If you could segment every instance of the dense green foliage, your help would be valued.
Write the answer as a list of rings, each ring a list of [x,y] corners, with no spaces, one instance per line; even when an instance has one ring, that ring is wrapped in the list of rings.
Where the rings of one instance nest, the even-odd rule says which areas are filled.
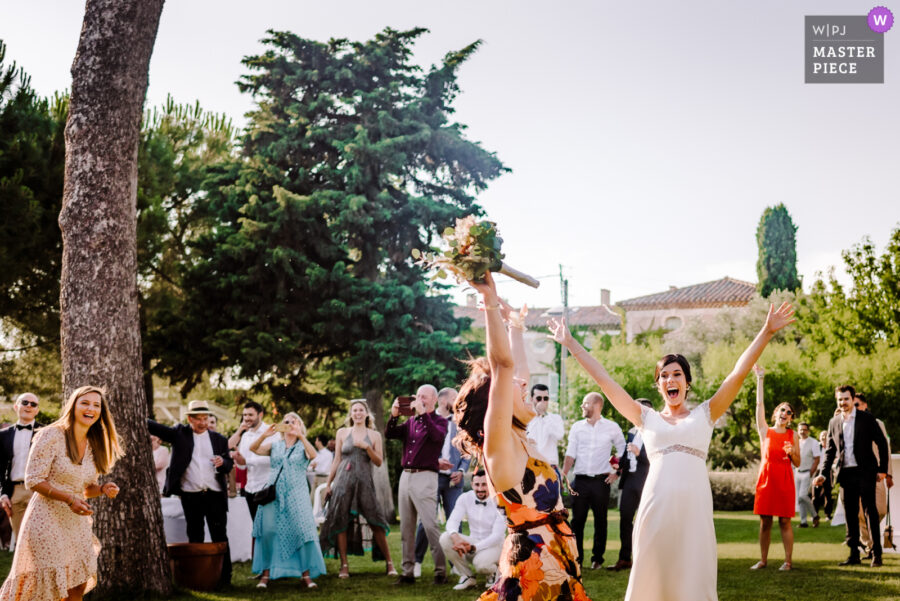
[[[852,286],[846,291],[831,271],[827,278],[818,278],[812,287],[810,294],[801,300],[802,311],[806,318],[799,326],[811,350],[827,353],[836,358],[852,353],[872,354],[887,346],[900,348],[900,225],[893,230],[883,253],[879,257],[871,240],[867,238],[842,254],[846,270],[852,280]]]
[[[824,349],[812,350],[803,321],[815,319],[804,309],[801,301],[797,325],[779,333],[762,355],[760,363],[766,370],[764,394],[768,418],[776,405],[783,401],[790,402],[796,413],[795,422],[808,421],[814,435],[826,427],[835,410],[834,387],[848,382],[867,395],[871,412],[885,421],[890,437],[900,441],[900,406],[896,401],[900,396],[900,348],[885,341],[878,342],[870,354],[853,349],[834,357]],[[767,299],[757,298],[745,309],[726,310],[711,320],[688,320],[682,328],[666,335],[662,341],[651,339],[645,344],[626,344],[618,339],[608,348],[596,348],[591,351],[604,365],[615,379],[635,398],[642,396],[651,399],[659,410],[663,403],[651,380],[655,363],[664,353],[677,352],[685,355],[691,363],[693,383],[689,401],[699,402],[712,396],[763,323],[770,301],[778,305],[784,300],[797,301],[792,293],[778,293]],[[746,381],[736,399],[715,431],[709,453],[711,467],[724,469],[743,468],[759,460],[759,441],[755,426],[756,385],[752,375]],[[570,381],[577,397],[598,388],[570,358]],[[630,427],[610,405],[603,414],[626,428]]]
[[[797,291],[802,286],[796,267],[796,227],[783,203],[772,207],[767,207],[761,217],[757,230],[757,242],[759,250],[757,265],[758,289],[761,295],[767,298],[775,290]]]
[[[66,98],[40,99],[31,88],[29,77],[15,64],[4,66],[5,45],[0,40],[0,215],[0,291],[0,318],[4,323],[4,333],[13,346],[58,345],[59,321],[58,309],[61,262],[61,239],[57,218],[61,205],[64,156],[63,130],[67,106]]]
[[[411,63],[412,45],[425,30],[398,31],[387,29],[368,42],[333,40],[322,44],[282,32],[270,32],[265,54],[244,59],[251,72],[239,84],[258,101],[242,140],[242,156],[219,168],[208,184],[209,195],[201,210],[204,228],[190,243],[191,254],[182,265],[185,294],[159,313],[159,330],[150,334],[169,346],[160,355],[160,371],[190,389],[205,372],[233,367],[239,375],[273,391],[277,399],[289,405],[317,405],[327,400],[305,386],[314,368],[323,367],[365,395],[379,414],[385,390],[403,393],[422,383],[454,385],[462,378],[466,347],[455,340],[461,330],[446,296],[430,294],[420,268],[412,264],[411,249],[424,247],[457,217],[480,211],[473,197],[505,169],[495,156],[464,137],[464,127],[449,120],[456,91],[456,69],[477,49],[477,43],[447,55],[442,63],[425,72]]]

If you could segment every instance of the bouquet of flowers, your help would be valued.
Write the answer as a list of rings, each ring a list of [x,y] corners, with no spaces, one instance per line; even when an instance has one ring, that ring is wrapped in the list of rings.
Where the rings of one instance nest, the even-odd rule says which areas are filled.
[[[510,267],[503,262],[504,255],[501,251],[502,239],[498,234],[496,223],[489,221],[476,221],[474,214],[461,219],[457,219],[455,227],[447,227],[441,236],[448,248],[441,252],[423,252],[413,248],[412,257],[429,269],[438,269],[432,279],[443,279],[451,275],[460,283],[467,281],[482,281],[488,271],[501,273],[535,288],[539,287],[539,282],[534,278]]]

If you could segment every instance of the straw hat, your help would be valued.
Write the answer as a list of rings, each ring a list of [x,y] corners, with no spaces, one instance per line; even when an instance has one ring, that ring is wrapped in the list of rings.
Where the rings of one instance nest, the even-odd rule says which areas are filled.
[[[185,415],[195,415],[210,414],[211,412],[209,408],[208,402],[204,400],[195,400],[189,402],[188,409]]]

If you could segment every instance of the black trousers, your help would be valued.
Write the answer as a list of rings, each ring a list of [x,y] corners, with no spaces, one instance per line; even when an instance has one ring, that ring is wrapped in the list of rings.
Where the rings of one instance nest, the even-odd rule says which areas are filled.
[[[584,530],[589,510],[593,513],[594,521],[594,530],[593,545],[591,561],[602,564],[606,546],[607,530],[607,514],[610,492],[610,485],[605,482],[607,474],[594,477],[577,475],[571,488],[575,493],[572,510],[572,526],[576,539],[579,565],[583,562]]]
[[[853,508],[858,508],[862,502],[863,511],[866,518],[873,543],[873,555],[880,558],[882,554],[880,524],[876,505],[875,488],[877,480],[876,473],[872,470],[856,467],[843,467],[839,473],[838,482],[842,488],[840,492],[846,515],[846,543],[849,548],[851,557],[859,557],[860,550],[859,521],[856,517],[857,511]]]
[[[205,538],[204,523],[208,526],[212,542],[228,542],[227,533],[227,492],[204,491],[195,493],[182,492],[180,498],[187,526],[187,535],[190,543],[203,543]],[[226,547],[219,587],[231,584],[232,566],[230,556],[230,548]]]
[[[241,495],[245,498],[251,517],[251,522],[254,520],[259,506],[260,505],[253,500],[254,493],[247,492],[246,490],[242,490]]]
[[[643,483],[632,486],[628,484],[620,492],[620,535],[621,547],[619,555],[619,560],[624,561],[631,561],[632,557],[633,520],[639,505],[642,493]]]

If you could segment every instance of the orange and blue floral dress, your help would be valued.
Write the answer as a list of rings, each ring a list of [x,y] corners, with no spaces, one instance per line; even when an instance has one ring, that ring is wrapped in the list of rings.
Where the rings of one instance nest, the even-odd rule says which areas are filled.
[[[505,511],[509,532],[503,544],[496,583],[480,597],[480,601],[590,601],[582,584],[574,535],[567,521],[568,516],[560,494],[560,475],[555,467],[529,454],[521,484],[496,495],[498,507]]]

